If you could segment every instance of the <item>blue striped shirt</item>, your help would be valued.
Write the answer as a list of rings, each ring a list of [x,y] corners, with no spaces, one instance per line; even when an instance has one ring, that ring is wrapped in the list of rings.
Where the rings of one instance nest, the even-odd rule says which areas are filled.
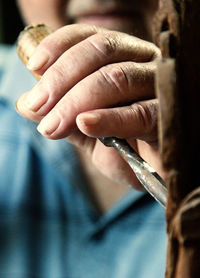
[[[118,278],[164,278],[166,243],[165,218],[165,210],[148,195],[142,192],[131,190],[116,204],[101,217],[94,208],[87,192],[87,183],[78,160],[72,146],[64,140],[53,141],[45,139],[36,131],[35,124],[21,117],[15,112],[14,103],[19,96],[34,85],[35,80],[18,59],[15,53],[15,47],[8,48],[0,47],[0,117],[1,121],[0,128],[0,277],[5,278]]]

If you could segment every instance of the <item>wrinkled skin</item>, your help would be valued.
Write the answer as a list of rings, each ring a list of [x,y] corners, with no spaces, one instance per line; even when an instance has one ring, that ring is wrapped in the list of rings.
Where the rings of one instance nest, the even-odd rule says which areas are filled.
[[[17,102],[18,112],[25,117],[39,123],[38,129],[42,135],[50,139],[56,139],[65,138],[72,143],[83,153],[88,156],[98,169],[111,181],[140,188],[140,184],[132,171],[114,149],[105,147],[96,137],[115,136],[121,138],[126,138],[133,148],[137,150],[144,159],[162,175],[163,175],[157,148],[157,103],[155,96],[154,80],[156,68],[156,61],[161,57],[159,49],[151,43],[141,39],[151,40],[150,30],[152,18],[157,6],[157,0],[110,1],[84,0],[84,7],[79,0],[64,1],[18,0],[19,4],[22,10],[27,23],[41,21],[46,23],[56,30],[53,34],[43,40],[31,58],[28,68],[42,75],[41,80],[30,91],[23,94]],[[134,34],[142,39],[121,32],[121,31]],[[71,25],[63,26],[70,22],[79,23]],[[109,29],[100,28],[96,26],[105,27]]]

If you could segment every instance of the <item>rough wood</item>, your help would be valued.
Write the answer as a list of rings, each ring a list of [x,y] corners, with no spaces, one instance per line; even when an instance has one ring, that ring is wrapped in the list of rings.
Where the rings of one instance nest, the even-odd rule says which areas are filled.
[[[167,259],[166,278],[195,278],[200,277],[200,198],[199,177],[200,155],[199,151],[200,137],[199,129],[200,111],[199,105],[200,101],[200,57],[199,53],[200,39],[200,34],[199,30],[200,22],[200,0],[167,0],[162,3],[162,12],[160,15],[160,32],[163,31],[160,36],[157,36],[157,40],[163,52],[164,57],[167,58],[160,63],[157,82],[158,89],[157,90],[160,103],[160,118],[161,122],[160,135],[161,148],[163,160],[163,164],[168,174],[168,178],[167,182],[169,194],[166,214],[167,218],[168,242]],[[169,30],[165,30],[167,26]]]

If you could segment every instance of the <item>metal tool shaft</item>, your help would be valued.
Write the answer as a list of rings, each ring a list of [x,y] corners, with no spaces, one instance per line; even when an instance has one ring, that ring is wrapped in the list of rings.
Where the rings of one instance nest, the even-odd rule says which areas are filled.
[[[109,147],[113,147],[118,151],[121,156],[129,165],[132,169],[136,175],[138,179],[144,187],[161,205],[165,207],[166,206],[167,196],[167,190],[164,182],[161,177],[157,174],[155,170],[136,153],[125,140],[120,139],[113,137],[110,137],[106,138],[99,138],[100,141],[105,145]]]

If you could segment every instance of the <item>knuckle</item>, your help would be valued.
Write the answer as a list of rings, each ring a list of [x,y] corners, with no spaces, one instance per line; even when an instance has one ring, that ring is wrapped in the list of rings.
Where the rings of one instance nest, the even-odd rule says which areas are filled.
[[[156,124],[155,118],[156,120],[155,113],[155,108],[150,106],[145,105],[139,102],[135,104],[133,104],[132,108],[134,112],[135,116],[138,120],[138,121],[143,127],[146,131],[147,132],[148,132],[152,131],[155,127],[155,122]]]
[[[125,71],[122,67],[118,65],[112,66],[114,65],[103,66],[99,71],[100,73],[109,85],[114,88],[119,92],[122,93],[128,90],[129,84],[128,76],[127,75]]]
[[[62,86],[64,86],[63,82],[66,80],[66,76],[65,76],[63,71],[61,67],[55,64],[54,64],[45,72],[43,80],[45,81],[43,82],[50,95],[58,95]]]
[[[124,137],[123,131],[122,133],[121,135],[121,131],[125,130],[124,129],[124,128],[126,125],[127,124],[126,119],[123,114],[117,113],[115,113],[114,118],[117,120],[113,122],[116,122],[118,127],[117,130],[118,128],[118,136],[119,138],[123,138]]]
[[[107,57],[111,57],[115,54],[116,50],[116,45],[115,40],[107,35],[103,34],[96,34],[92,36],[88,39],[89,44],[93,47],[99,52],[101,56]]]
[[[66,109],[64,109],[64,105],[60,106],[62,107],[58,107],[55,109],[54,110],[57,115],[60,119],[62,123],[66,121]]]

